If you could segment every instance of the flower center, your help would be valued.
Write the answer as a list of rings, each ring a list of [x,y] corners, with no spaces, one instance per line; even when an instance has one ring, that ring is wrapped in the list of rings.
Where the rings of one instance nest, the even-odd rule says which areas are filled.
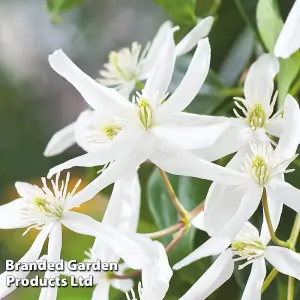
[[[53,202],[50,199],[42,198],[38,196],[33,199],[33,201],[37,208],[41,213],[50,214],[51,214],[60,219],[62,216],[63,212],[63,208],[59,203]]]
[[[122,129],[122,127],[121,125],[117,123],[112,122],[102,127],[102,130],[107,137],[112,140],[115,136],[119,134]]]
[[[251,173],[252,177],[257,184],[261,184],[262,185],[266,183],[269,179],[268,166],[264,158],[258,155],[253,157],[251,168]]]
[[[264,111],[261,105],[256,103],[248,115],[248,122],[254,130],[255,129],[264,127],[266,119],[266,116]]]
[[[261,242],[259,240],[255,240],[243,241],[235,240],[237,241],[233,241],[231,245],[233,256],[239,256],[236,258],[234,258],[234,261],[248,260],[243,264],[238,267],[239,270],[243,269],[243,268],[252,263],[255,258],[261,257],[264,253],[265,249]]]
[[[148,102],[146,98],[140,98],[138,104],[137,103],[138,111],[138,115],[141,122],[143,126],[147,129],[148,129],[152,126],[153,122],[153,110]]]

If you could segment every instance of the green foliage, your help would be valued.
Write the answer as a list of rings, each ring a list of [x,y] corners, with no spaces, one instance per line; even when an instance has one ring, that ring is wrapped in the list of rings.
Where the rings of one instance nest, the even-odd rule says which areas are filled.
[[[66,12],[72,9],[77,6],[78,6],[84,2],[84,0],[47,0],[47,7],[49,11],[51,14],[53,22],[58,23],[61,21],[59,14]]]

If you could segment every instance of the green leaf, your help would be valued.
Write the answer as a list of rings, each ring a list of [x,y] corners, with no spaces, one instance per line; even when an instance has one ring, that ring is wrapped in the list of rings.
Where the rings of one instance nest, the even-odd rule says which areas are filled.
[[[178,24],[195,25],[197,21],[196,18],[195,12],[196,0],[154,0],[165,9],[170,16],[172,20],[173,21]]]
[[[278,37],[283,26],[283,22],[280,16],[276,5],[276,1],[266,0],[260,0],[257,7],[257,22],[260,34],[266,47],[270,53],[272,53]],[[277,77],[278,81],[279,99],[279,107],[282,107],[284,102],[285,97],[288,92],[291,85],[299,71],[300,66],[299,51],[298,51],[288,59],[279,59],[280,63],[280,71]]]
[[[57,23],[60,22],[60,18],[58,14],[63,13],[74,8],[74,7],[78,6],[84,2],[84,0],[47,0],[47,5],[48,9],[52,16],[53,21]]]
[[[148,204],[156,225],[160,230],[170,226],[178,222],[180,218],[176,210],[173,205],[168,193],[163,182],[160,174],[156,168],[152,173],[148,182],[147,191]],[[176,176],[168,174],[168,177],[172,185],[179,200],[186,210],[190,211],[202,202],[207,192],[209,183],[198,179],[180,176]],[[196,230],[192,227],[184,236],[181,241],[170,253],[170,259],[171,263],[177,262],[193,250],[194,242],[194,238]],[[166,246],[172,239],[172,234],[163,238],[162,241]]]

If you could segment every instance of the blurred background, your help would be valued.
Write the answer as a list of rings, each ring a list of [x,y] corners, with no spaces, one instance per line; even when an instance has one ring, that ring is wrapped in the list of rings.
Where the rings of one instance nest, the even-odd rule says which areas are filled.
[[[178,11],[189,2],[193,3],[196,17],[215,16],[215,23],[210,36],[212,51],[211,71],[205,84],[188,110],[196,113],[232,116],[233,96],[242,96],[242,85],[249,66],[264,49],[257,27],[256,18],[257,1],[209,0],[177,1],[176,12],[168,9],[167,1],[141,0],[87,0],[78,6],[58,17],[50,14],[45,3],[40,0],[1,0],[0,5],[0,147],[0,204],[4,204],[18,197],[14,187],[16,180],[40,184],[40,176],[45,176],[52,166],[83,153],[76,145],[58,157],[44,158],[43,152],[52,134],[75,120],[86,104],[74,88],[51,69],[48,63],[47,56],[57,49],[63,49],[82,70],[94,78],[100,76],[98,72],[106,61],[109,51],[130,46],[134,40],[144,45],[153,38],[158,28],[167,18],[181,25],[181,30],[176,37],[178,41],[194,24],[195,19],[179,16]],[[151,165],[146,164],[139,169],[143,192],[142,208],[139,232],[150,232],[176,223],[177,219],[176,212],[164,204],[169,200],[156,173]],[[5,259],[19,260],[29,248],[36,234],[33,229],[23,238],[23,230],[0,230],[0,271],[4,272]],[[210,258],[194,264],[175,274],[171,282],[171,287],[166,299],[176,300],[194,283],[211,263]],[[170,176],[181,200],[183,197],[188,209],[192,209],[204,199],[209,183],[204,181]],[[64,229],[62,257],[67,260],[72,258],[80,261],[84,259],[83,252],[92,246],[93,241],[90,237],[79,236]],[[244,271],[236,271],[234,277],[208,299],[239,299],[249,271],[246,267]],[[207,238],[205,234],[191,230],[185,237],[181,244],[170,253],[170,262],[175,263]],[[106,206],[111,188],[107,190],[79,209],[100,221]],[[59,290],[58,299],[66,300],[91,299],[92,289],[86,288],[63,288]],[[284,299],[287,278],[280,276],[267,292],[263,299]],[[4,299],[26,300],[38,299],[39,288],[24,288],[17,290]],[[288,238],[295,214],[286,207],[278,234],[283,239]],[[171,89],[175,87],[182,77],[189,63],[190,55],[178,59]],[[285,20],[294,0],[282,0],[277,3],[277,13]],[[74,169],[73,176],[74,183],[80,177],[84,179],[84,186],[93,175],[93,170]],[[288,89],[297,97],[299,93],[297,78],[298,70],[294,70],[295,76],[291,79]],[[290,174],[288,180],[300,188],[299,175]],[[116,291],[111,290],[111,299],[125,299],[125,295]],[[255,223],[261,222],[259,213],[252,218]],[[231,157],[227,157],[218,162],[224,165]],[[299,173],[299,164],[296,160],[294,166]],[[167,224],[164,218],[166,214],[170,217]],[[160,211],[163,215],[155,215],[155,211]]]

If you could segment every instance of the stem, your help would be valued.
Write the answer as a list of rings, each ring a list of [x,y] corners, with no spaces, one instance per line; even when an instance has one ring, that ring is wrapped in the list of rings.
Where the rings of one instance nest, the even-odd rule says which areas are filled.
[[[287,248],[290,248],[290,244],[283,241],[278,238],[277,237],[273,228],[273,227],[270,215],[268,204],[267,196],[265,188],[263,190],[262,200],[263,208],[266,220],[271,237],[272,240],[276,245]]]
[[[113,278],[116,279],[128,279],[139,276],[141,273],[141,271],[139,270],[128,274],[122,275],[113,274]]]
[[[144,84],[142,82],[138,81],[136,81],[136,87],[141,90],[145,89],[144,88]]]
[[[262,288],[262,293],[266,290],[277,275],[278,275],[279,271],[277,269],[273,268],[273,269],[267,277],[264,282]]]
[[[161,175],[167,190],[175,208],[182,218],[186,218],[190,215],[189,214],[182,205],[179,201],[171,184],[166,174],[162,169],[158,168],[159,171]]]
[[[291,233],[290,238],[289,240],[292,247],[295,247],[297,241],[299,236],[300,228],[300,214],[297,214],[294,222],[293,228]]]
[[[165,249],[166,253],[167,253],[173,249],[180,241],[184,234],[186,230],[185,226],[184,228],[181,228],[178,232],[175,237],[169,244]]]
[[[293,300],[294,298],[294,289],[295,279],[293,277],[289,276],[288,285],[288,287],[287,300]]]
[[[223,88],[221,91],[224,96],[229,97],[234,97],[243,96],[244,94],[243,88],[241,87],[235,87],[231,88]]]
[[[152,239],[154,239],[159,238],[169,234],[180,229],[186,225],[182,222],[179,222],[169,227],[159,231],[151,233],[146,234],[144,234]]]

